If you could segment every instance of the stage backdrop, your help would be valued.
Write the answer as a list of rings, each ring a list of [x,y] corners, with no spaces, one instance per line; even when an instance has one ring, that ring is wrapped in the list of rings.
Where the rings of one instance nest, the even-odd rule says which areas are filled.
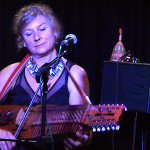
[[[150,1],[148,0],[84,0],[43,0],[43,3],[47,4],[52,7],[54,11],[60,19],[64,25],[64,39],[66,35],[71,33],[76,35],[78,39],[77,44],[68,48],[68,53],[66,57],[76,63],[84,67],[87,72],[89,78],[90,84],[90,90],[91,92],[90,97],[93,104],[99,104],[101,99],[101,92],[103,69],[103,61],[111,60],[110,59],[113,48],[118,41],[119,34],[118,31],[121,27],[123,32],[122,37],[122,41],[125,47],[126,51],[131,50],[134,52],[135,57],[139,58],[141,62],[150,63]],[[15,37],[11,29],[13,16],[19,8],[27,4],[37,2],[41,2],[38,0],[0,0],[0,69],[14,62],[19,61],[25,56],[26,52],[24,49],[21,53],[17,53],[17,48],[15,44]]]

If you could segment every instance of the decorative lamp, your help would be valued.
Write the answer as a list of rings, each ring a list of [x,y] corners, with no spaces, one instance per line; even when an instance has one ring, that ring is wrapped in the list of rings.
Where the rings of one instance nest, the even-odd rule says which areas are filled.
[[[115,46],[112,53],[110,61],[119,61],[119,58],[125,54],[126,52],[124,46],[122,42],[122,30],[120,27],[119,32],[119,40],[117,44]]]

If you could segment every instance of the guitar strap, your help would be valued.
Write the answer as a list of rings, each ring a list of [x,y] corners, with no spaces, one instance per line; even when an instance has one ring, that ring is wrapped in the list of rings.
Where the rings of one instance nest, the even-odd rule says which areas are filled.
[[[73,82],[81,96],[90,104],[92,104],[90,99],[89,98],[84,92],[79,85],[72,75],[65,63],[64,63],[62,59],[60,59],[65,68]]]
[[[0,94],[0,100],[4,100],[4,99],[14,83],[19,75],[20,75],[21,71],[24,69],[26,64],[30,57],[30,54],[27,54],[19,64],[10,76],[6,83],[5,84]]]

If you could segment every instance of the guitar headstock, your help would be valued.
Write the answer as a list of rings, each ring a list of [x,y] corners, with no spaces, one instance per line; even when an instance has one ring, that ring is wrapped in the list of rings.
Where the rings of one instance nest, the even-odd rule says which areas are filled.
[[[93,128],[93,132],[97,132],[109,130],[118,130],[120,129],[120,125],[119,127],[118,123],[120,120],[122,115],[125,110],[126,109],[124,105],[91,105],[91,106],[88,113],[85,114],[87,115],[83,117],[82,122],[83,123]]]

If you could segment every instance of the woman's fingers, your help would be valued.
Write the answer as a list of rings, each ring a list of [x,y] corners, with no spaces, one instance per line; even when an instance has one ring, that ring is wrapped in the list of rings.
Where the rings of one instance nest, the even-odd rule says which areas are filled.
[[[14,147],[16,144],[16,142],[7,141],[3,140],[4,141],[0,141],[0,146],[1,150],[11,150],[13,146]],[[0,130],[0,138],[3,139],[9,139],[7,140],[11,139],[15,139],[15,138],[12,134],[11,132],[3,130]]]

